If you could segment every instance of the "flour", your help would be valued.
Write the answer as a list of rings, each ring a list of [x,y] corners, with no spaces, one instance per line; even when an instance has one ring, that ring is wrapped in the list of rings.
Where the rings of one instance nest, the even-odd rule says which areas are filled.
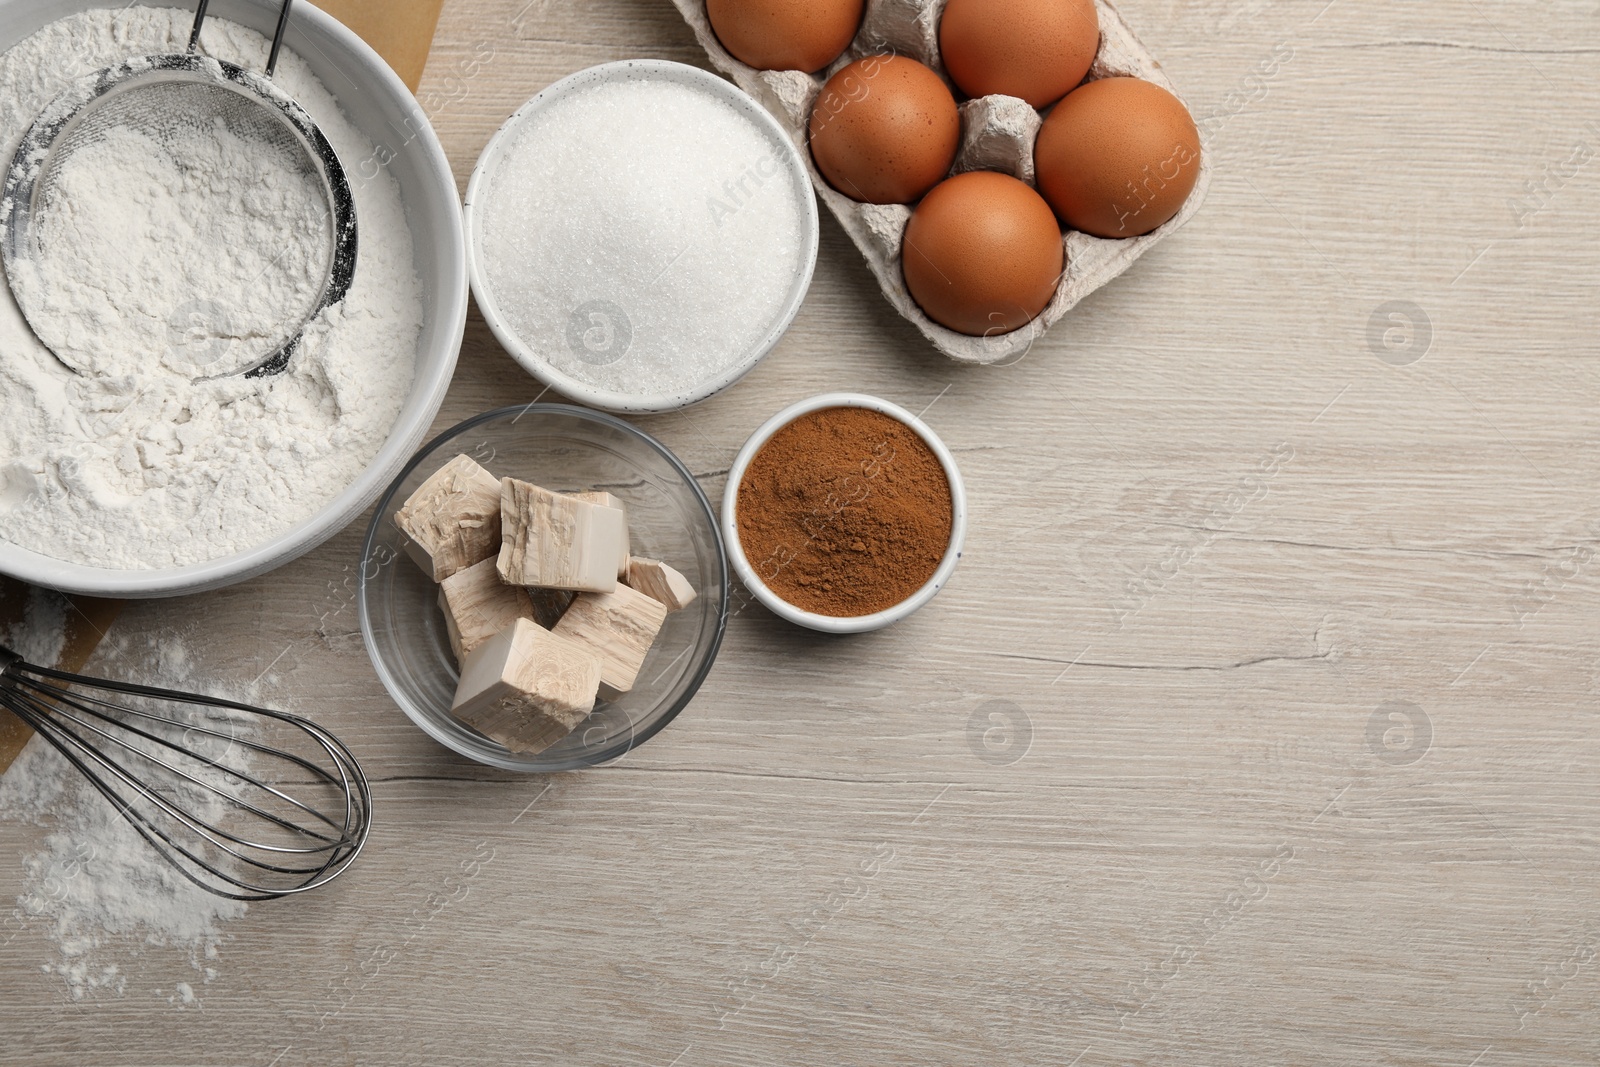
[[[159,949],[180,955],[206,983],[218,978],[224,923],[244,916],[248,905],[217,897],[193,885],[158,856],[99,793],[50,746],[36,737],[0,780],[0,817],[50,827],[40,851],[22,859],[25,880],[11,924],[44,932],[55,948],[40,970],[59,978],[75,1000],[99,992],[124,993],[130,976],[129,961]],[[197,666],[184,644],[169,632],[136,638],[115,633],[101,648],[91,669],[96,673],[169,688],[217,690],[214,682],[197,676]],[[244,702],[260,698],[250,690],[215,694]],[[194,1002],[193,989],[186,996],[180,983],[177,1000],[185,1004]]]
[[[208,377],[253,368],[279,349],[315,308],[331,257],[333,234],[319,178],[276,142],[238,137],[216,118],[199,126],[180,124],[161,140],[139,127],[117,125],[102,138],[72,152],[57,166],[47,199],[33,217],[42,260],[20,260],[13,281],[37,334],[70,366],[97,376],[131,376],[162,364],[179,375]]]
[[[66,646],[68,613],[74,609],[61,593],[29,586],[27,590],[28,601],[15,627],[0,627],[0,647],[8,648],[30,663],[48,667],[57,665]]]
[[[71,371],[34,337],[12,300],[0,296],[0,539],[61,560],[109,568],[156,570],[222,558],[262,543],[309,519],[362,473],[386,440],[411,387],[422,314],[422,293],[398,185],[385,171],[365,180],[354,165],[375,150],[299,57],[285,53],[274,81],[311,114],[348,167],[360,226],[359,260],[350,294],[311,323],[289,369],[273,378],[193,380],[195,366],[236,345],[269,344],[259,317],[297,299],[291,290],[312,275],[304,261],[282,263],[257,293],[241,282],[265,252],[316,244],[300,187],[282,181],[253,190],[237,181],[242,149],[221,133],[198,128],[184,153],[216,171],[171,169],[125,142],[106,142],[110,175],[81,174],[91,191],[72,209],[107,222],[114,175],[149,184],[120,257],[85,236],[71,256],[104,261],[72,284],[55,277],[86,360],[82,372]],[[77,14],[51,24],[0,57],[0,157],[9,158],[27,127],[56,94],[84,75],[134,55],[184,51],[193,11],[134,7]],[[202,53],[262,70],[270,42],[237,24],[211,18],[201,36]],[[234,248],[211,247],[208,277],[164,273],[175,259],[237,227],[244,237]],[[172,208],[197,202],[193,194],[207,181],[218,201],[192,229],[170,228]],[[180,301],[177,289],[193,282],[198,300]]]

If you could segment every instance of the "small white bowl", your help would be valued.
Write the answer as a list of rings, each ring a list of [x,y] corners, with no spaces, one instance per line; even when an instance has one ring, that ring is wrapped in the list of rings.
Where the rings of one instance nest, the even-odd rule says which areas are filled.
[[[754,368],[773,348],[788,329],[805,298],[813,276],[820,237],[818,212],[805,162],[780,125],[765,108],[731,82],[702,69],[666,60],[624,60],[591,67],[563,78],[539,92],[507,119],[483,150],[470,179],[464,203],[464,213],[469,275],[474,298],[493,334],[509,354],[535,379],[586,405],[617,413],[659,413],[673,411],[695,404],[727,388]],[[519,336],[502,313],[483,261],[482,227],[488,210],[483,201],[498,166],[514,144],[517,134],[560,100],[598,84],[631,80],[669,81],[705,94],[743,115],[764,133],[790,176],[797,193],[804,235],[792,286],[780,314],[758,343],[720,374],[687,391],[662,394],[636,394],[593,387],[560,370]]]
[[[814,396],[786,408],[768,420],[745,443],[731,467],[722,503],[721,523],[730,561],[741,582],[765,607],[783,619],[814,630],[837,634],[856,634],[881,629],[903,620],[929,602],[949,579],[961,557],[967,528],[966,498],[963,481],[950,450],[921,419],[897,405],[869,395],[854,393],[830,393]],[[952,519],[950,539],[943,558],[935,573],[916,593],[894,607],[866,616],[834,617],[802,610],[777,595],[758,577],[745,554],[738,532],[736,512],[739,486],[753,457],[778,431],[800,417],[818,410],[843,407],[863,408],[888,415],[917,433],[937,457],[947,477],[952,499]]]

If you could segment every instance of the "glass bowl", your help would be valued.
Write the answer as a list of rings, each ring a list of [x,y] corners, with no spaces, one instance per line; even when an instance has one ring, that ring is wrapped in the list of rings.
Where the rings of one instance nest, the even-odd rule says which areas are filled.
[[[512,771],[548,772],[592,766],[618,758],[660,731],[688,704],[708,674],[720,648],[727,614],[729,577],[723,540],[712,507],[692,474],[667,448],[633,426],[605,414],[565,405],[535,404],[490,411],[452,428],[423,448],[382,497],[366,538],[358,591],[359,616],[365,644],[379,677],[402,710],[431,737],[460,754],[490,766]],[[554,746],[537,755],[517,754],[453,718],[449,712],[459,676],[438,602],[438,586],[407,556],[391,516],[424,481],[456,454],[467,454],[497,477],[514,476],[556,491],[604,490],[620,498],[627,508],[633,555],[663,561],[681,572],[699,594],[692,605],[668,616],[633,689],[614,702],[600,701],[589,719]]]

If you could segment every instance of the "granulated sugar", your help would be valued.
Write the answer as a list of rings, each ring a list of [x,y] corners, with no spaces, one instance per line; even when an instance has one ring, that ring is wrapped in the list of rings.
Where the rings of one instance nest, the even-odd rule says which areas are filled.
[[[162,360],[133,372],[126,357],[169,341],[215,359],[214,346],[233,346],[251,325],[220,310],[251,308],[251,286],[289,283],[219,264],[199,301],[181,299],[186,276],[125,273],[140,260],[130,252],[93,286],[60,286],[85,325],[82,343],[104,347],[86,373],[72,372],[38,342],[12,300],[0,295],[0,401],[0,539],[66,561],[110,568],[159,569],[220,559],[264,542],[307,520],[360,476],[387,439],[412,385],[423,310],[410,235],[397,183],[384,168],[363,168],[375,150],[301,58],[285,50],[274,80],[313,116],[346,166],[357,206],[361,244],[353,286],[344,301],[322,313],[307,329],[288,371],[267,379],[228,377],[195,382],[193,359]],[[193,16],[191,9],[131,7],[77,14],[50,24],[0,56],[0,157],[9,159],[23,133],[47,104],[78,78],[132,56],[185,50]],[[289,243],[274,212],[293,207],[294,189],[261,190],[255,203],[232,176],[219,179],[223,202],[234,196],[241,213],[220,204],[200,239],[215,259],[242,252],[241,264],[271,262]],[[108,143],[110,177],[146,183],[130,189],[112,181],[87,183],[85,218],[114,218],[118,195],[151,197],[146,215],[160,226],[175,225],[173,208],[193,199],[185,182],[207,180],[197,172],[180,177],[128,158],[133,146]],[[265,37],[214,17],[201,34],[201,52],[260,71],[270,45]],[[184,235],[144,233],[140,252],[168,261],[194,242]],[[244,165],[224,136],[200,153],[220,168]],[[127,306],[142,282],[154,317]],[[284,294],[263,290],[274,307],[284,304]],[[118,307],[96,306],[109,293]]]
[[[504,321],[539,357],[586,386],[633,396],[688,394],[731,368],[776,327],[804,265],[803,190],[776,142],[750,118],[703,91],[662,78],[599,83],[559,98],[514,132],[486,187],[477,193],[487,282]]]
[[[202,891],[162,860],[99,793],[50,746],[35,738],[0,780],[0,817],[49,827],[40,851],[21,860],[26,879],[10,921],[15,933],[41,932],[55,948],[40,970],[59,977],[75,1000],[97,992],[125,992],[131,963],[142,955],[162,949],[188,961],[203,983],[216,979],[225,923],[245,915],[247,905]],[[209,690],[215,695],[243,701],[259,698],[251,691],[218,692],[215,682],[201,675],[183,643],[173,634],[163,633],[136,637],[112,634],[91,664],[91,672],[168,688]],[[196,995],[179,984],[175,1002],[192,1003]]]

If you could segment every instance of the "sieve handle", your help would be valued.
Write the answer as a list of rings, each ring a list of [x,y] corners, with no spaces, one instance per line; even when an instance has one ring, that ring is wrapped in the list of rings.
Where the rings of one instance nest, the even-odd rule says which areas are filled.
[[[272,46],[265,72],[266,76],[270,78],[274,75],[293,0],[284,0],[276,28]]]
[[[274,75],[287,25],[293,0],[284,0],[278,20],[265,72],[266,76],[270,78]],[[198,0],[195,17],[188,45],[188,53],[196,53],[202,26],[206,16],[209,0]]]
[[[203,23],[205,18],[209,0],[199,0],[187,50],[191,54],[196,52]]]

